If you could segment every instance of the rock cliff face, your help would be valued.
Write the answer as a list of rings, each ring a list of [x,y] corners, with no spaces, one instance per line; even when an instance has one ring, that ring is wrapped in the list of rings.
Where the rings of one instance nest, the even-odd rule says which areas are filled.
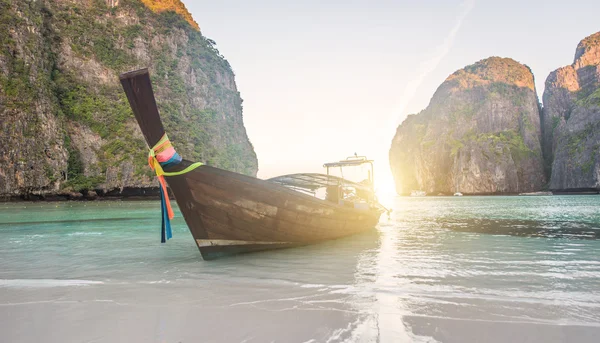
[[[166,129],[180,154],[188,159],[251,175],[257,175],[257,159],[243,125],[241,99],[229,64],[214,47],[214,42],[202,36],[196,24],[179,0],[42,0],[34,1],[0,0],[0,196],[20,196],[90,190],[109,191],[156,186],[155,181],[146,165],[147,148],[118,81],[118,75],[122,72],[143,67],[150,67],[156,96]]]
[[[422,190],[430,194],[462,192],[467,194],[510,193],[534,191],[543,187],[545,183],[541,145],[540,106],[535,89],[533,76],[529,68],[511,59],[492,57],[471,65],[452,74],[436,91],[428,107],[418,114],[409,116],[398,128],[390,149],[390,161],[399,194],[407,194],[414,190]]]
[[[544,107],[542,118],[544,139],[543,145],[547,168],[551,172],[550,185],[550,190],[564,191],[589,190],[593,189],[600,190],[600,31],[582,40],[577,47],[573,64],[556,70],[548,76],[543,97]]]

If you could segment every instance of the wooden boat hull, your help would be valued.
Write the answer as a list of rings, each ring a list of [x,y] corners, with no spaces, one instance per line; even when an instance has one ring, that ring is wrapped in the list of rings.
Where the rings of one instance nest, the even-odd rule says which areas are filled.
[[[245,241],[231,241],[236,243],[231,245],[228,241],[224,243],[218,240],[211,240],[210,243],[206,244],[205,240],[196,240],[202,256],[204,260],[213,260],[218,258],[237,254],[270,250],[288,248],[300,245],[298,244],[290,244],[271,242],[266,242],[262,243]]]
[[[164,177],[173,193],[190,231],[204,259],[212,259],[233,254],[298,246],[339,238],[372,229],[376,226],[381,213],[379,209],[372,208],[363,210],[343,206],[292,190],[276,183],[208,166],[201,166],[186,174]],[[165,132],[160,119],[147,70],[140,70],[121,75],[121,82],[138,123],[149,146],[154,146],[161,138]],[[177,171],[189,166],[191,162],[184,160],[169,171]]]
[[[179,207],[204,259],[211,259],[231,254],[264,250],[277,249],[310,244],[322,241],[340,238],[374,228],[379,220],[380,212],[375,210],[359,211],[318,199],[270,182],[208,166],[201,166],[193,171],[183,175],[166,178],[175,195]],[[183,161],[182,167],[190,162]]]

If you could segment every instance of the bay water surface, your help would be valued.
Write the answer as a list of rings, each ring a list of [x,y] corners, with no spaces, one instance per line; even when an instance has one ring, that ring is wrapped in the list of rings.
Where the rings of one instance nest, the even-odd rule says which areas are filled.
[[[0,204],[0,342],[568,342],[600,342],[600,196],[543,196],[539,197],[396,197],[391,217],[383,216],[377,228],[364,234],[305,247],[242,255],[207,262],[203,261],[179,211],[173,222],[174,238],[164,244],[160,243],[160,203],[152,201],[115,201]]]

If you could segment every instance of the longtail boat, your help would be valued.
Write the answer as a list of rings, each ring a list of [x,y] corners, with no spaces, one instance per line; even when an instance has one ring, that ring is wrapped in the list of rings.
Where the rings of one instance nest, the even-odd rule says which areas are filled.
[[[285,175],[266,180],[256,178],[182,159],[176,152],[169,141],[162,124],[147,68],[121,74],[120,80],[136,119],[150,148],[149,163],[157,173],[161,186],[163,218],[163,242],[170,237],[169,219],[173,216],[170,209],[167,185],[171,190],[188,227],[204,259],[208,260],[234,254],[306,245],[351,235],[374,228],[385,209],[377,202],[373,186],[373,161],[357,155],[342,161],[324,164],[328,174],[309,173]],[[329,174],[332,169],[366,165],[371,167],[367,178],[361,182],[355,182]]]

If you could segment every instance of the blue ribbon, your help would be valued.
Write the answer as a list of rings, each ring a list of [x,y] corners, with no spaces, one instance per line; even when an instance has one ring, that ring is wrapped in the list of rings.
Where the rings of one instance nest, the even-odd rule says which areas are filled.
[[[166,241],[167,240],[172,238],[172,231],[170,221],[166,207],[166,205],[165,196],[168,196],[168,194],[165,195],[161,187],[159,187],[161,195],[161,214],[162,218],[161,233],[161,243],[165,243]]]
[[[164,194],[162,187],[159,187],[161,195],[161,214],[162,218],[161,233],[161,243],[165,243],[167,240],[172,238],[172,231],[168,214],[166,207],[166,203],[165,196],[169,196]],[[162,167],[166,167],[179,164],[182,160],[182,157],[176,152],[168,161],[159,163]]]
[[[160,162],[160,165],[163,167],[168,167],[170,166],[179,164],[182,160],[182,158],[176,151],[175,153],[168,161],[164,162]]]

